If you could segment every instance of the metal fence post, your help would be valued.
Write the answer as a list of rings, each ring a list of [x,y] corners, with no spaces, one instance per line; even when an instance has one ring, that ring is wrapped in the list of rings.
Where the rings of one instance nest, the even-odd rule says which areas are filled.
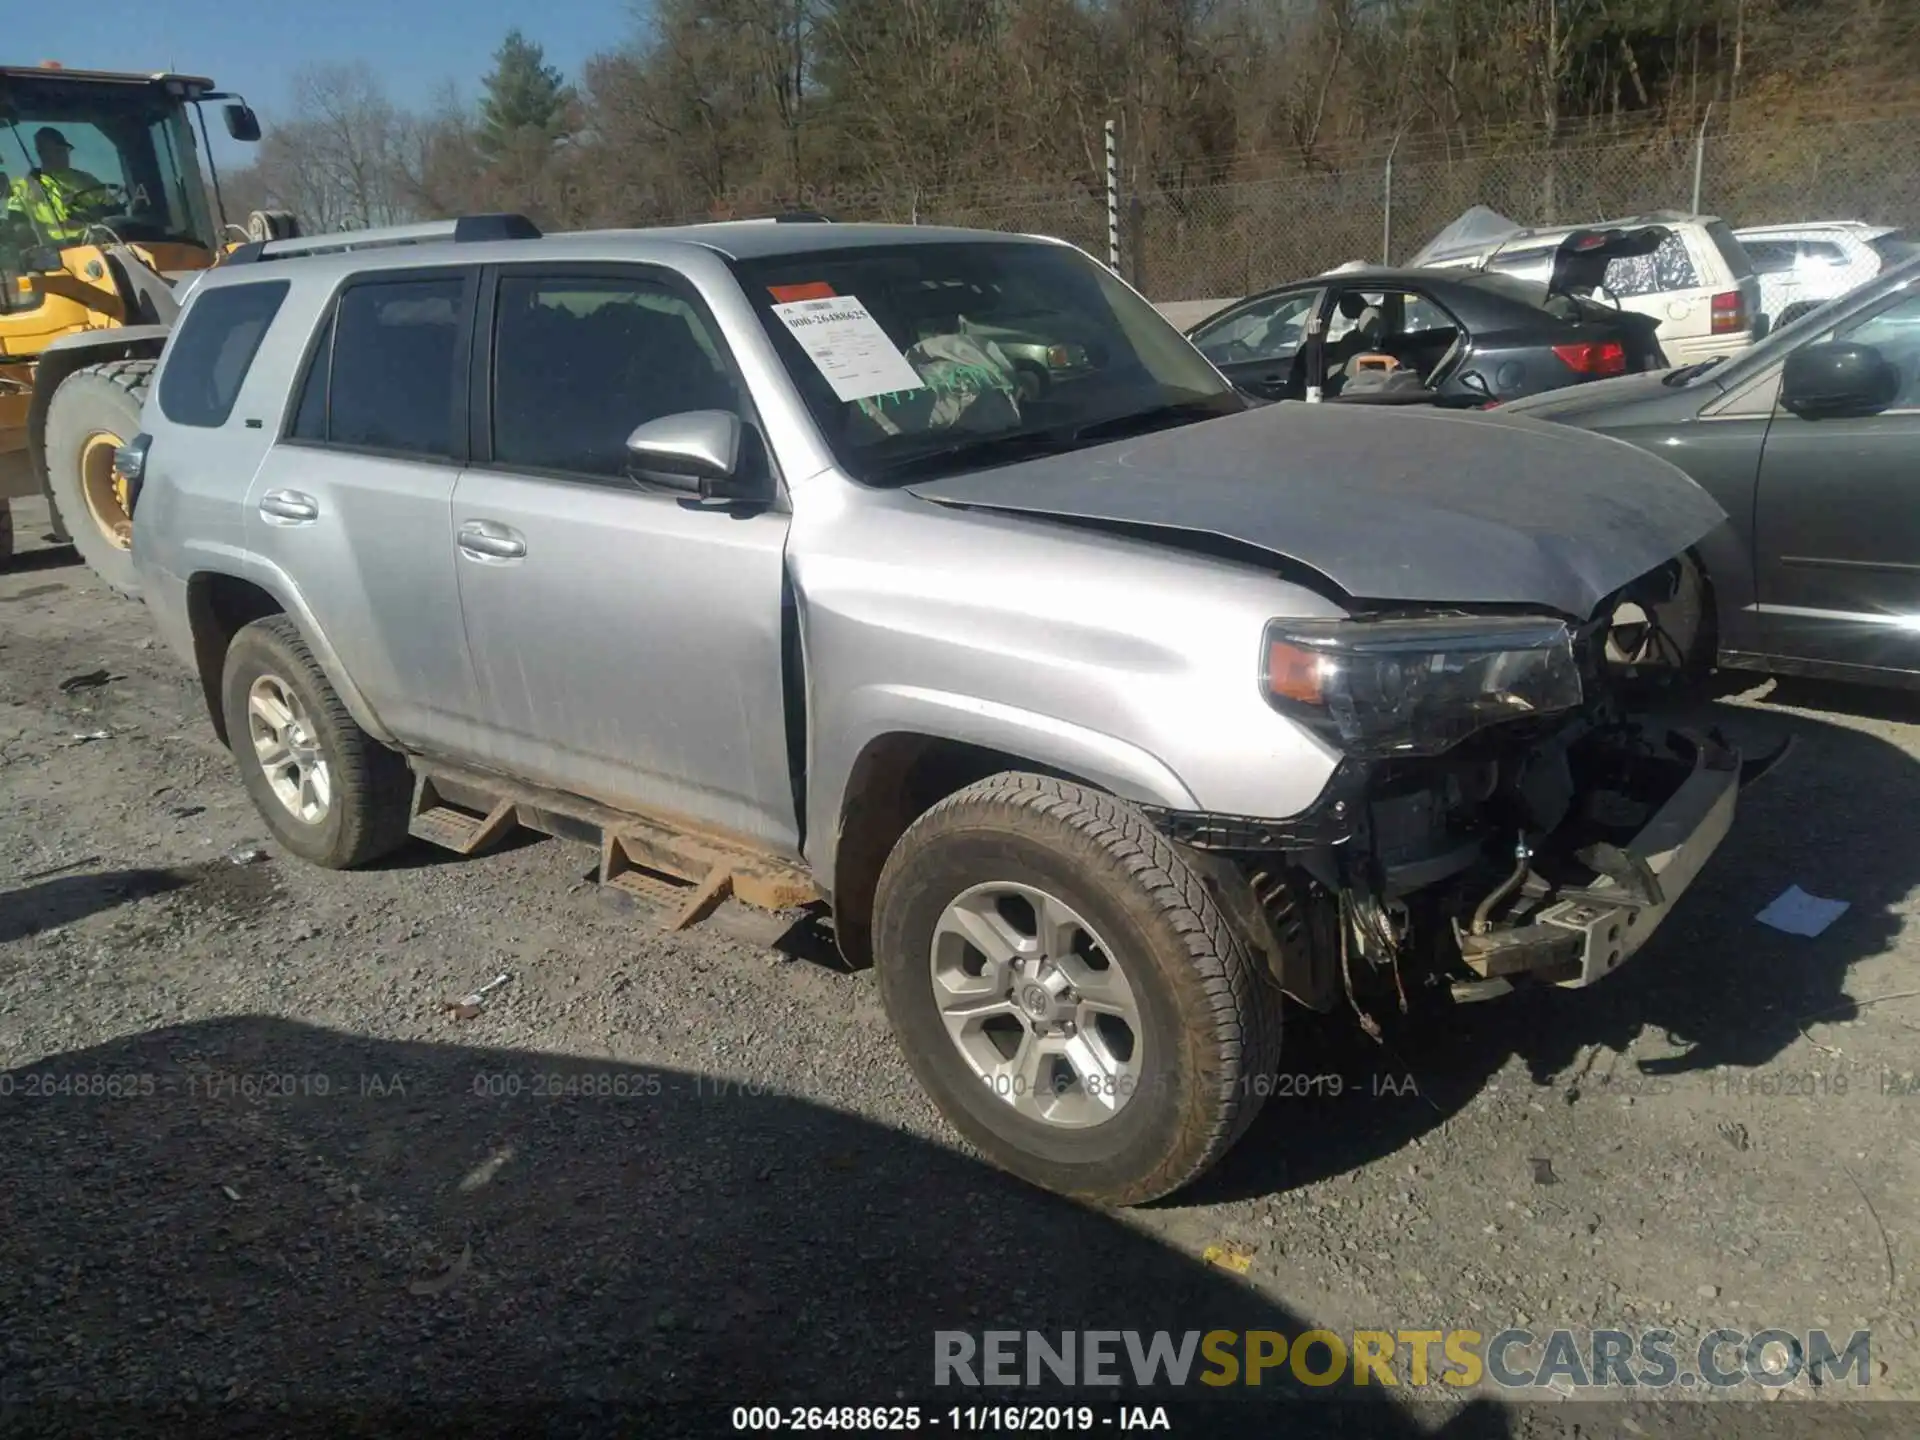
[[[1704,112],[1696,137],[1694,170],[1690,214],[1701,214],[1702,193],[1704,164],[1704,149],[1707,127],[1710,120],[1714,102],[1709,101]]]
[[[1120,273],[1121,257],[1119,187],[1119,167],[1117,137],[1117,122],[1112,118],[1105,122],[1106,201],[1108,240],[1108,264],[1116,273]]]
[[[1383,190],[1383,213],[1381,263],[1383,267],[1391,264],[1393,186],[1393,174],[1394,156],[1401,135],[1397,132],[1385,159]]]

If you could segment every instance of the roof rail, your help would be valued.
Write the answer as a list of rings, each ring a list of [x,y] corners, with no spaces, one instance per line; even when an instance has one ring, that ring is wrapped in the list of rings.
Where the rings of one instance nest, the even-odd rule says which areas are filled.
[[[451,240],[456,243],[537,239],[543,234],[531,220],[517,213],[489,213],[421,223],[248,243],[235,248],[223,263],[227,265],[254,263],[263,260],[315,254],[348,252],[389,246]]]

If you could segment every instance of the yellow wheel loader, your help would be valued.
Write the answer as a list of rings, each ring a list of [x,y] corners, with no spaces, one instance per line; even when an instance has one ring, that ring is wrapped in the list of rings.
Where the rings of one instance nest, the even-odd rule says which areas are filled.
[[[132,514],[128,488],[114,468],[114,451],[137,432],[150,371],[192,280],[245,240],[279,239],[299,233],[285,212],[254,212],[246,228],[226,224],[203,106],[220,102],[227,133],[242,143],[259,139],[259,122],[246,102],[199,76],[72,71],[50,62],[31,67],[0,67],[0,565],[13,548],[11,500],[40,493],[48,499],[53,527],[110,586],[128,595],[138,594],[131,561]]]

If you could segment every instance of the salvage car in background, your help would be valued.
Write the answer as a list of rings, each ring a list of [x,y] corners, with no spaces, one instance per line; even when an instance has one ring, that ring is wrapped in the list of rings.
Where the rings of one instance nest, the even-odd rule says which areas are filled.
[[[1741,228],[1735,232],[1760,278],[1763,308],[1774,326],[1787,325],[1817,305],[1840,296],[1916,252],[1916,248],[1898,228],[1855,221],[1826,221]]]
[[[1719,555],[1707,557],[1721,664],[1920,688],[1920,262],[1916,256],[1800,319],[1735,358],[1520,401],[1508,413],[1555,420],[1633,442],[1686,470],[1719,501],[1734,522]]]
[[[1580,382],[1665,367],[1652,319],[1578,297],[1569,291],[1569,266],[1542,283],[1502,275],[1428,270],[1390,270],[1348,266],[1322,277],[1272,289],[1239,302],[1187,331],[1196,346],[1242,389],[1266,399],[1314,399],[1479,406]]]
[[[1764,332],[1760,286],[1752,264],[1732,230],[1720,218],[1665,211],[1578,227],[1526,228],[1481,205],[1464,213],[1411,258],[1409,265],[1483,269],[1544,282],[1567,260],[1605,255],[1607,262],[1592,278],[1595,296],[1658,320],[1661,349],[1677,365],[1741,350]],[[1614,235],[1604,252],[1594,244],[1595,235]]]

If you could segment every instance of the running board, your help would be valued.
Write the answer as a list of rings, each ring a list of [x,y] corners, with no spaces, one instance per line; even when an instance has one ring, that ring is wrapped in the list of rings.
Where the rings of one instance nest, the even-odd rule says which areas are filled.
[[[483,814],[452,804],[439,791],[430,775],[423,772],[417,776],[409,825],[409,834],[463,855],[476,855],[496,844],[516,825],[515,806],[511,800],[497,799]]]
[[[778,911],[805,906],[822,898],[804,866],[729,836],[675,824],[669,817],[624,812],[581,797],[524,784],[479,771],[415,761],[417,777],[411,834],[466,855],[477,854],[520,825],[559,838],[595,844],[599,854],[598,881],[664,911],[664,929],[682,931],[708,918],[729,897],[761,910]]]

